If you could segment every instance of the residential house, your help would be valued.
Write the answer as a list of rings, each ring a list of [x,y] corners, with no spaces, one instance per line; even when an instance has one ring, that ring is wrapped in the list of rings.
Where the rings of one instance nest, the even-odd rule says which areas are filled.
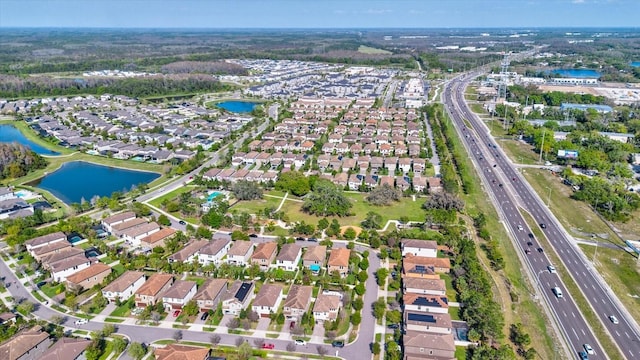
[[[62,232],[57,232],[45,235],[31,239],[25,242],[26,249],[31,253],[34,249],[52,244],[58,242],[67,241],[66,235]]]
[[[191,262],[198,257],[200,250],[210,242],[206,240],[198,240],[192,239],[182,248],[168,258],[169,263],[178,262]]]
[[[206,265],[212,264],[219,265],[222,261],[223,257],[226,256],[228,252],[232,245],[232,242],[230,238],[224,237],[226,238],[218,238],[208,242],[206,245],[200,248],[199,252],[198,259],[201,264]]]
[[[302,251],[302,246],[295,244],[284,244],[281,249],[276,258],[276,268],[282,268],[288,271],[294,271],[298,266],[301,257]]]
[[[273,284],[264,284],[260,289],[258,293],[253,301],[252,306],[252,310],[259,314],[262,317],[267,317],[278,312],[278,309],[282,299],[282,294],[283,288],[281,285]]]
[[[268,269],[275,258],[277,251],[277,243],[273,242],[266,242],[258,244],[254,252],[251,256],[251,263],[259,265],[262,270]]]
[[[143,272],[135,271],[127,271],[115,280],[102,289],[102,295],[111,303],[118,301],[124,301],[130,298],[146,281],[146,277]]]
[[[147,248],[151,249],[158,246],[163,247],[165,246],[165,242],[170,239],[176,234],[176,230],[172,228],[163,228],[158,231],[141,239],[140,240],[140,244],[143,248]]]
[[[254,282],[249,282],[235,281],[227,290],[227,291],[222,298],[222,310],[224,314],[231,315],[239,315],[240,311],[246,308],[253,297]]]
[[[404,293],[410,293],[430,295],[437,296],[446,296],[446,284],[444,280],[440,279],[431,279],[411,277],[404,277],[402,283],[403,281],[403,289]]]
[[[414,191],[419,192],[423,192],[426,190],[427,186],[427,178],[422,177],[418,176],[414,176],[412,180]]]
[[[401,243],[402,255],[406,256],[410,254],[414,256],[431,257],[437,257],[437,248],[438,246],[436,241],[413,239],[401,239]]]
[[[92,340],[77,338],[62,337],[43,354],[38,360],[82,360],[86,359],[84,352],[92,342]]]
[[[416,331],[429,333],[446,334],[451,334],[452,328],[451,316],[447,313],[426,313],[404,310],[404,319],[403,323],[406,331]]]
[[[15,324],[16,322],[16,314],[15,314],[11,312],[2,312],[4,313],[0,313],[0,324],[4,324],[11,323]]]
[[[180,280],[176,280],[171,287],[164,292],[162,296],[163,305],[167,311],[179,310],[196,295],[197,289],[197,283],[194,281]]]
[[[441,334],[427,333],[415,331],[407,331],[403,337],[404,352],[405,360],[421,359],[442,360],[452,360],[456,359],[455,354],[456,347],[455,346],[453,335],[449,334]]]
[[[131,211],[125,212],[113,215],[106,218],[101,221],[101,224],[105,230],[109,232],[113,232],[113,226],[128,221],[135,219],[136,217],[135,213]]]
[[[335,248],[331,250],[328,262],[328,271],[330,274],[336,271],[343,277],[349,273],[349,261],[351,253],[351,250],[344,248]]]
[[[404,174],[408,174],[411,170],[412,160],[411,158],[400,158],[398,161],[398,165],[399,169],[403,171]]]
[[[130,220],[111,226],[112,231],[110,232],[115,236],[122,237],[125,231],[132,229],[136,227],[141,226],[148,223],[147,219],[139,218],[134,219]]]
[[[362,184],[362,179],[356,174],[351,174],[348,179],[348,186],[350,190],[357,190],[359,189],[361,184]]]
[[[437,296],[420,294],[410,293],[404,293],[403,298],[404,311],[424,312],[433,313],[448,313],[448,298],[445,296]]]
[[[141,239],[146,237],[160,230],[160,226],[155,222],[150,222],[152,223],[143,224],[130,229],[125,230],[122,235],[126,242],[130,244],[134,247],[140,246]]]
[[[47,350],[51,344],[51,340],[48,333],[42,330],[41,326],[37,325],[21,331],[0,345],[0,359],[7,360],[39,360]]]
[[[112,271],[110,267],[103,263],[97,262],[90,265],[89,267],[67,277],[66,281],[67,281],[68,288],[77,289],[90,289],[95,285],[103,283],[102,282]]]
[[[414,256],[410,254],[406,255],[403,260],[403,270],[405,274],[411,274],[416,275],[414,277],[420,277],[419,275],[426,269],[431,269],[437,273],[448,273],[450,270],[450,258],[438,258],[430,257]]]
[[[227,279],[219,279],[209,278],[199,287],[197,292],[193,298],[196,301],[201,312],[205,312],[211,310],[216,310],[218,304],[221,300],[227,289]]]
[[[35,260],[40,261],[46,257],[55,253],[65,252],[73,246],[67,241],[59,241],[51,243],[46,245],[31,249],[29,252]]]
[[[315,320],[321,322],[328,321],[332,321],[337,319],[340,309],[342,305],[341,297],[336,295],[323,293],[318,295],[315,302],[313,309],[313,315]]]
[[[153,306],[160,300],[162,296],[172,285],[174,280],[171,274],[157,273],[150,276],[148,280],[135,292],[135,298],[136,306],[139,307]]]
[[[154,352],[155,360],[206,360],[210,358],[211,349],[207,348],[175,344],[169,344],[165,346],[160,348],[155,348]]]
[[[327,247],[323,245],[316,245],[314,246],[310,246],[306,248],[306,251],[302,258],[304,267],[308,268],[314,272],[319,272],[324,265],[325,264]]]
[[[287,319],[296,319],[302,316],[309,308],[311,301],[313,286],[294,285],[296,284],[290,286],[290,288],[284,303],[283,313]]]
[[[442,182],[442,179],[437,177],[429,177],[428,179],[427,177],[428,188],[428,192],[431,194],[442,192],[444,190]]]
[[[88,259],[84,253],[79,253],[70,257],[61,259],[61,260],[55,262],[49,263],[46,266],[50,272],[53,279],[58,282],[64,282],[68,276],[87,268],[94,262],[96,262],[94,258]]]
[[[249,260],[253,253],[254,248],[252,242],[248,241],[235,241],[227,253],[227,263],[232,265],[245,266],[249,263]]]

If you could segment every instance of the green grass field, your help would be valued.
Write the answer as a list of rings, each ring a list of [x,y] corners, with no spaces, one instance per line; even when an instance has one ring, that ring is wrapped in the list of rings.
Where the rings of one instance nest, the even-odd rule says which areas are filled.
[[[382,49],[375,48],[362,45],[360,45],[358,49],[358,52],[366,54],[379,54],[388,55],[392,54],[392,52]]]

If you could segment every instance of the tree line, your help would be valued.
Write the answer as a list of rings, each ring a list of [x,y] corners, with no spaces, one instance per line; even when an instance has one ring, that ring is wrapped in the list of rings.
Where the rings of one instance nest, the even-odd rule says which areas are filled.
[[[21,177],[34,170],[46,167],[47,161],[41,156],[32,151],[31,149],[24,145],[16,143],[0,143],[0,179],[12,178],[13,179]]]

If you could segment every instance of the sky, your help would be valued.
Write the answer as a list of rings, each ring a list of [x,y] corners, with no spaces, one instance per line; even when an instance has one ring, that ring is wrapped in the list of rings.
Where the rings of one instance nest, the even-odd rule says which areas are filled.
[[[487,28],[564,27],[640,27],[640,0],[47,0],[0,0],[0,27],[137,28],[468,28],[483,27]]]

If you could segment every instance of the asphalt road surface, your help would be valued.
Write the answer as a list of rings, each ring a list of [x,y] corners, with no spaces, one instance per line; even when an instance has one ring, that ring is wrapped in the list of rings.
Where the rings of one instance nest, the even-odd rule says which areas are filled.
[[[578,285],[599,318],[625,357],[629,359],[640,359],[640,336],[633,320],[594,273],[594,269],[589,264],[557,220],[492,139],[486,128],[468,107],[464,99],[464,90],[468,82],[479,74],[473,74],[462,79],[454,80],[447,85],[443,95],[445,105],[462,139],[487,186],[487,190],[503,215],[503,219],[516,240],[516,246],[525,260],[525,265],[535,279],[546,302],[549,306],[573,355],[577,359],[579,351],[584,351],[583,344],[590,344],[596,354],[589,355],[589,359],[600,359],[609,358],[604,352],[578,308],[557,274],[550,272],[547,267],[550,263],[542,247],[532,233],[518,210],[518,206],[525,208],[532,216]],[[561,298],[557,297],[552,290],[555,286],[560,288],[563,294]],[[612,315],[618,318],[620,324],[615,324],[608,318]],[[463,119],[472,125],[469,129]]]

